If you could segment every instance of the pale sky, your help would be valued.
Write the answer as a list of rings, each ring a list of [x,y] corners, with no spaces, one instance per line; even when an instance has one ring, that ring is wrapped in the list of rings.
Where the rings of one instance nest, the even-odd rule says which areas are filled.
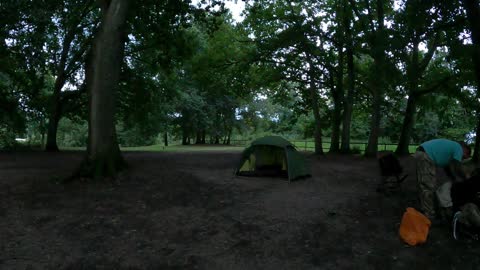
[[[243,19],[241,15],[240,15],[242,11],[243,11],[245,7],[245,3],[243,1],[239,0],[226,0],[225,2],[225,6],[231,11],[233,18],[235,21],[239,22],[243,21]],[[199,2],[199,0],[192,0],[192,4],[196,6]]]
[[[245,3],[243,1],[235,0],[233,1],[227,1],[226,0],[225,5],[231,12],[235,21],[239,22],[243,21],[243,17],[240,15],[242,11],[243,11],[245,7]]]

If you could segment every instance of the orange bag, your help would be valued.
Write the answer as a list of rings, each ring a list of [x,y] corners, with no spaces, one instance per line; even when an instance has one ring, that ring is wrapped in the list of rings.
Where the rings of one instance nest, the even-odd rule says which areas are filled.
[[[408,207],[402,218],[399,230],[399,234],[402,240],[408,244],[412,246],[425,243],[428,235],[431,222],[427,217],[413,208]]]

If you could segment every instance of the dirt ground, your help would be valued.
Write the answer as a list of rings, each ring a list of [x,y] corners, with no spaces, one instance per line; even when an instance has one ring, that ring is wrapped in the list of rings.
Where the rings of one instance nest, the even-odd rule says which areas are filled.
[[[143,153],[130,152],[123,154],[130,165],[129,171],[121,175],[116,183],[85,183],[57,184],[58,180],[68,175],[79,163],[83,155],[79,152],[48,153],[36,152],[18,153],[0,153],[0,269],[304,269],[480,269],[480,245],[474,241],[454,241],[448,225],[433,224],[427,244],[417,247],[408,247],[398,238],[398,229],[401,217],[407,206],[417,207],[413,158],[402,159],[402,164],[409,175],[399,191],[388,196],[375,191],[380,179],[377,161],[360,157],[328,155],[321,158],[306,154],[312,170],[312,178],[291,182],[279,179],[235,177],[233,171],[241,152]]]

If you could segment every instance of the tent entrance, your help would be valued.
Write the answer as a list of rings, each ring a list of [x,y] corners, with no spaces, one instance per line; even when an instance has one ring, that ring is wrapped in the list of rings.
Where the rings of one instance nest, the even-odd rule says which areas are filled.
[[[259,145],[252,147],[251,152],[247,159],[244,160],[244,163],[241,167],[239,171],[239,175],[248,176],[264,176],[283,177],[288,178],[288,170],[286,156],[284,148],[268,145]]]

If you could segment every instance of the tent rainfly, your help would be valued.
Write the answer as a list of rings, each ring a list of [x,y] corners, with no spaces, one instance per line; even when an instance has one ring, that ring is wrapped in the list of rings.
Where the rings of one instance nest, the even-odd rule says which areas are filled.
[[[287,178],[289,181],[296,179],[310,176],[310,172],[307,168],[305,159],[295,148],[293,144],[281,137],[277,136],[267,136],[258,139],[252,142],[251,145],[244,150],[242,156],[240,163],[236,170],[236,175],[245,176],[279,176]]]

